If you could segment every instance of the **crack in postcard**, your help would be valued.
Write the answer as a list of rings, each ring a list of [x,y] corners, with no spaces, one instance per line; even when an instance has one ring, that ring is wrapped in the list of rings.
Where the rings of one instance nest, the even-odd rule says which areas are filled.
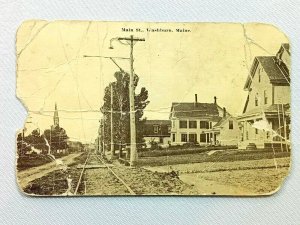
[[[269,195],[278,191],[289,171],[291,146],[290,137],[291,130],[290,87],[291,52],[288,37],[273,25],[254,23],[161,23],[129,22],[65,21],[49,21],[33,20],[24,22],[18,30],[16,43],[17,67],[17,96],[29,113],[23,127],[17,133],[16,141],[17,157],[17,182],[23,193],[36,196],[133,195],[231,195],[244,196]]]

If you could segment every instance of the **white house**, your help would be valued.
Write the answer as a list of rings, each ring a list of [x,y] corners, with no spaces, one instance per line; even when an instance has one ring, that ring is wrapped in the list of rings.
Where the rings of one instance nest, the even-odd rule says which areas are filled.
[[[282,44],[276,56],[263,56],[255,57],[248,77],[244,86],[244,90],[248,91],[248,95],[242,115],[238,117],[238,121],[240,129],[240,140],[238,145],[240,149],[253,148],[274,148],[274,147],[288,150],[290,129],[290,78],[289,74],[290,68],[290,57],[289,44]]]
[[[218,98],[214,97],[214,103],[201,103],[197,101],[197,96],[195,93],[195,102],[173,103],[172,104],[170,115],[171,125],[171,144],[180,144],[188,142],[200,143],[198,144],[203,145],[215,145],[218,141],[218,136],[224,138],[224,136],[220,136],[220,130],[224,128],[220,124],[219,128],[214,130],[214,126],[219,123],[222,118],[226,118],[230,115],[226,112],[225,108],[221,108],[217,103],[217,99]],[[228,125],[228,129],[234,128],[236,130],[238,129],[237,125],[233,123],[233,127]],[[226,140],[231,140],[235,138],[235,134],[232,136],[228,136]],[[230,143],[227,141],[223,140],[222,143]],[[232,121],[228,118],[227,122]],[[231,132],[227,133],[231,135]]]
[[[235,145],[235,147],[238,143],[239,137],[239,131],[238,122],[236,118],[228,114],[227,114],[216,124],[215,124],[213,128],[213,132],[216,136],[216,145],[220,145],[224,146]]]

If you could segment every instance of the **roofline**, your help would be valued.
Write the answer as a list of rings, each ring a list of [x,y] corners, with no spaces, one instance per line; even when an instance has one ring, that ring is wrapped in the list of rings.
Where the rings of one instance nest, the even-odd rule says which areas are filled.
[[[143,137],[170,137],[171,135],[171,133],[167,133],[169,134],[158,134],[160,135],[152,134],[144,134]]]
[[[223,106],[222,108],[218,103],[208,102],[197,102],[200,104],[212,104],[216,105],[219,109],[223,110]],[[180,103],[176,102],[172,102],[172,104],[170,112],[172,112],[173,108],[174,108],[173,105],[174,104],[194,104],[194,102],[182,102]],[[198,110],[193,110],[196,111],[200,111]]]
[[[262,57],[270,57],[274,59],[277,56],[255,56],[255,57],[252,64],[249,75],[248,75],[245,83],[244,88],[245,91],[249,91],[250,86],[252,82],[252,80],[255,74],[254,71],[256,71],[256,69],[260,62],[259,58]],[[272,81],[269,77],[269,81],[272,85],[275,84],[279,85],[278,84],[286,86],[286,79],[277,79]],[[282,43],[280,49],[286,49],[282,46],[287,43]],[[278,68],[284,76],[285,76],[281,69],[278,66]]]
[[[290,50],[290,44],[288,43],[282,43],[280,49],[282,48],[286,50],[289,55],[291,55]],[[287,45],[285,44],[289,45],[289,49],[287,49],[283,46],[285,45]]]
[[[216,125],[212,127],[215,128],[221,128],[221,126],[226,120],[227,122],[227,120],[232,118],[233,119],[237,118],[231,115],[227,115],[229,116],[226,116],[225,120],[220,124],[217,126]],[[223,119],[223,118],[222,117],[222,119]]]
[[[180,103],[176,102],[172,102],[171,110],[170,111],[169,118],[170,120],[176,118],[174,119],[179,118],[198,118],[200,119],[204,117],[220,117],[218,112],[218,116],[209,116],[193,117],[182,117],[180,116],[172,117],[172,113],[174,108],[173,105],[176,104],[184,104],[189,103],[187,104],[192,104],[195,102],[182,102]],[[216,103],[209,103],[199,102],[201,105],[201,103],[206,104],[213,104],[217,106],[217,109],[224,111],[222,110],[225,108],[227,107],[222,107]],[[230,115],[231,116],[232,116],[227,110],[226,108],[226,114]],[[200,111],[198,110],[193,110],[196,111]]]
[[[247,114],[245,113],[247,115],[241,115],[237,117],[237,120],[248,118],[250,117],[250,118],[252,117],[263,116],[263,113],[261,112],[255,112]],[[264,111],[264,114],[267,116],[275,116],[276,119],[278,116],[278,112],[270,111]],[[284,111],[285,116],[286,115],[290,115],[290,111],[289,113],[286,109],[286,111]],[[281,110],[279,113],[279,115],[283,114]]]
[[[172,109],[174,104],[194,104],[195,102],[172,102],[172,104],[171,109]],[[197,102],[199,104],[216,104],[213,102]],[[216,105],[218,105],[217,103]]]
[[[190,116],[190,117],[183,116],[185,117],[178,116],[176,117],[171,118],[174,119],[191,119],[189,118],[198,119],[211,118],[211,117],[218,118],[223,118],[220,116],[208,116],[194,117]]]
[[[247,91],[249,90],[249,86],[251,85],[252,81],[252,79],[254,76],[253,72],[256,71],[257,65],[258,67],[259,62],[258,57],[260,56],[256,56],[254,59],[250,69],[250,71],[248,75],[244,86],[244,90]]]
[[[159,122],[167,122],[171,121],[167,119],[166,120],[162,120],[156,119],[158,120],[152,119],[154,120],[146,120],[145,123],[150,122],[154,122],[152,121]]]

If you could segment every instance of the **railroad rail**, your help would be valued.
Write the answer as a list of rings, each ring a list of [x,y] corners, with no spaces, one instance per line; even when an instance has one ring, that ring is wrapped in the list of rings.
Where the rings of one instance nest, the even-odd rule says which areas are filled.
[[[75,196],[77,193],[79,188],[82,178],[84,172],[87,164],[87,162],[89,158],[91,153],[88,153],[87,157],[85,161],[84,165],[80,174],[80,176],[75,189],[74,194]]]
[[[91,156],[95,156],[99,161],[100,163],[104,165],[104,167],[108,169],[108,170],[128,191],[131,195],[136,195],[135,193],[125,181],[109,166],[99,154],[93,154],[89,153],[87,156],[87,157],[81,171],[80,176],[77,183],[74,193],[74,195],[77,195],[79,187],[82,182],[82,180],[84,173],[88,168],[88,162]]]

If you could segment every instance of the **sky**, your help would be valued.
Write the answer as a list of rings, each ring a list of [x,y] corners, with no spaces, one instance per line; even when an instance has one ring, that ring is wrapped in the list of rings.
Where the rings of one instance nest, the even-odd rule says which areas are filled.
[[[104,89],[110,82],[114,81],[114,73],[119,69],[108,57],[115,57],[116,62],[126,71],[130,72],[130,63],[128,59],[130,51],[130,47],[117,41],[112,41],[113,49],[109,49],[111,39],[118,37],[128,37],[133,34],[134,37],[145,38],[145,42],[137,42],[134,46],[134,71],[140,78],[136,93],[144,86],[149,92],[149,99],[150,103],[145,110],[145,116],[149,119],[168,119],[172,102],[193,102],[196,93],[200,102],[212,103],[216,95],[219,106],[226,107],[228,112],[234,115],[240,115],[246,101],[247,92],[243,88],[253,60],[255,56],[275,55],[281,44],[288,42],[287,37],[274,26],[265,24],[211,23],[154,23],[75,21],[26,21],[18,28],[16,45],[17,57],[17,96],[26,108],[28,112],[28,117],[24,124],[28,132],[38,127],[40,130],[49,129],[53,122],[53,113],[56,102],[58,107],[60,120],[60,126],[64,128],[71,140],[79,140],[83,142],[90,142],[96,138],[99,125],[99,120],[102,116],[99,110],[103,102]],[[147,29],[169,29],[174,32],[148,32]],[[122,31],[122,28],[133,29],[133,32]],[[176,32],[176,29],[184,29],[190,32]],[[85,55],[98,57],[84,57]],[[138,33],[136,29],[143,31]]]

